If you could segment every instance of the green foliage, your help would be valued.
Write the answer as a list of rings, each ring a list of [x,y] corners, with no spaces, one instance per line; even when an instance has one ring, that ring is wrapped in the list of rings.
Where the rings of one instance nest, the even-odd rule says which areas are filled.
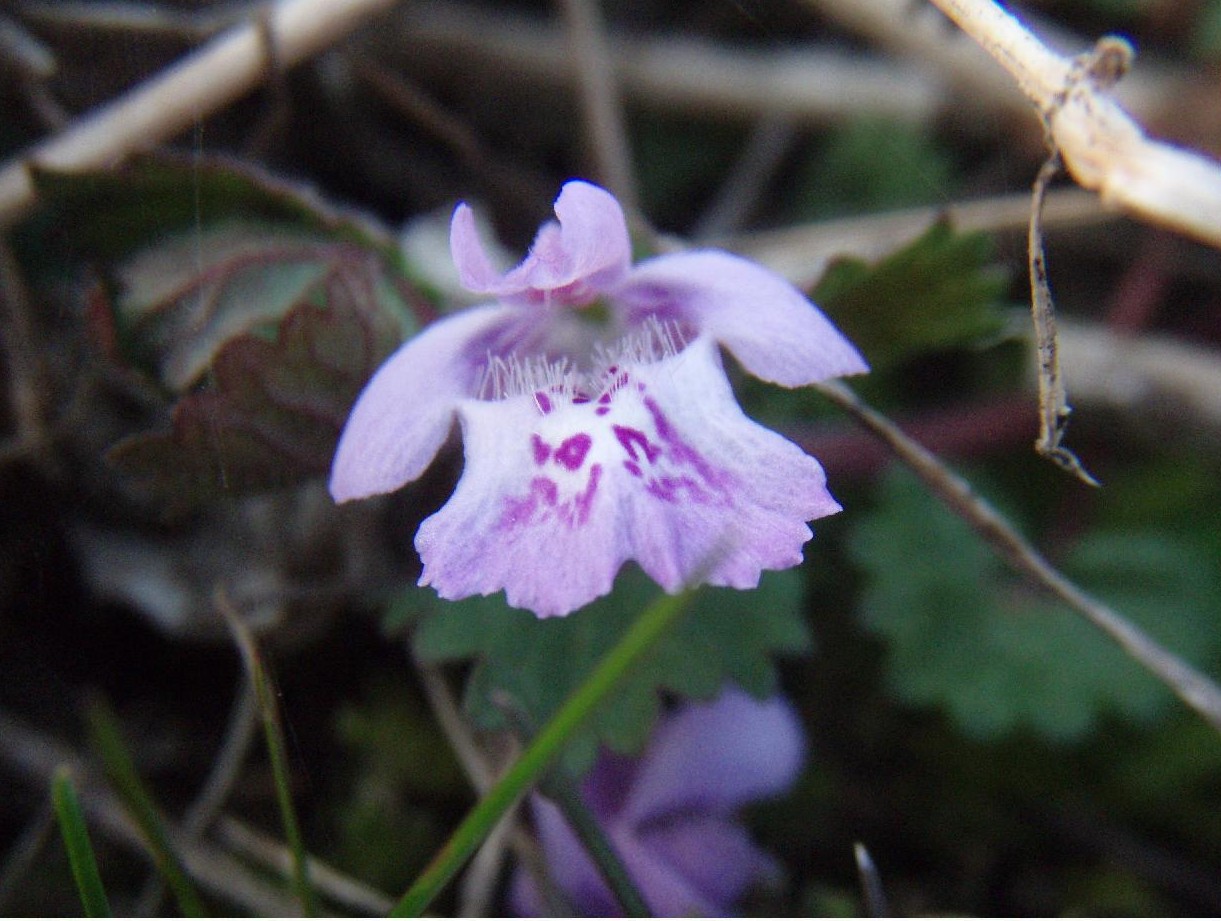
[[[876,371],[921,353],[953,347],[997,336],[1005,322],[998,303],[1006,287],[1006,277],[991,266],[991,243],[984,233],[956,233],[947,221],[938,221],[916,240],[873,265],[854,258],[842,258],[831,265],[813,292],[813,297],[860,349]]]
[[[384,358],[432,312],[432,305],[410,279],[391,237],[368,222],[330,210],[314,197],[249,167],[222,160],[159,158],[143,158],[118,171],[65,175],[39,171],[35,178],[45,203],[27,229],[36,239],[57,240],[57,227],[71,226],[72,257],[99,261],[105,280],[89,297],[88,328],[98,348],[123,369],[149,377],[166,397],[173,427],[131,434],[113,446],[108,458],[155,497],[180,509],[222,493],[229,495],[287,485],[326,473],[343,423],[359,391]]]
[[[270,337],[254,330],[218,341],[205,379],[176,402],[171,432],[154,431],[131,436],[114,445],[108,457],[122,471],[143,480],[152,491],[177,502],[218,494],[263,489],[326,473],[348,411],[364,384],[399,341],[403,332],[379,305],[395,296],[368,258],[345,246],[331,253],[332,263],[308,268],[312,282],[285,311]]]
[[[858,521],[850,548],[869,579],[860,604],[865,623],[888,639],[890,654],[890,683],[908,703],[943,705],[968,734],[990,738],[1026,726],[1054,739],[1075,739],[1089,730],[1103,711],[1138,721],[1152,718],[1168,701],[1171,693],[1078,615],[1020,583],[966,525],[939,505],[910,475],[894,472],[885,479],[877,510]],[[1058,560],[1066,573],[1171,649],[1197,660],[1217,648],[1219,627],[1214,613],[1221,604],[1221,580],[1210,552],[1188,538],[1156,531],[1088,531]]]
[[[466,707],[478,726],[502,729],[507,723],[496,702],[503,695],[536,726],[543,726],[620,637],[658,590],[634,567],[621,574],[612,594],[565,618],[539,619],[531,613],[507,607],[500,595],[449,604],[431,601],[419,592],[417,606],[427,611],[415,634],[415,652],[426,661],[477,660],[467,686]],[[808,649],[808,632],[802,616],[802,578],[798,569],[765,574],[758,591],[742,592],[729,589],[705,589],[694,598],[692,609],[660,641],[591,720],[579,744],[573,746],[568,767],[579,773],[589,764],[599,740],[620,753],[638,752],[648,737],[658,712],[660,691],[709,700],[729,680],[759,698],[776,691],[775,653],[798,653]]]
[[[860,118],[832,131],[828,142],[804,161],[794,185],[798,191],[790,204],[790,210],[796,220],[822,219],[834,215],[900,208],[949,200],[953,192],[954,166],[946,152],[936,144],[924,128],[884,119]]]
[[[607,649],[550,718],[525,745],[521,753],[481,798],[442,848],[392,910],[392,917],[420,916],[499,822],[530,789],[537,787],[579,732],[587,731],[595,711],[611,702],[613,693],[690,608],[692,593],[685,591],[675,595],[662,595],[640,610],[615,643]]]

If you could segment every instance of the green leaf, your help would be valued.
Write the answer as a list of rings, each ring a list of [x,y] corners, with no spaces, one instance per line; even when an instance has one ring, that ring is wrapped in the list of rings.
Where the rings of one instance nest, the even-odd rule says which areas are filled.
[[[31,252],[55,252],[55,274],[45,280],[62,286],[64,267],[87,261],[90,276],[101,279],[86,298],[86,328],[101,350],[125,371],[150,377],[167,401],[113,446],[108,457],[154,500],[179,513],[206,499],[290,485],[326,473],[342,425],[357,394],[384,358],[435,314],[432,296],[415,283],[393,235],[368,219],[327,206],[318,196],[231,159],[160,156],[140,157],[115,170],[67,174],[35,170],[41,206],[23,226],[20,238]]]
[[[293,275],[309,274],[310,284],[295,291],[291,305],[277,305],[285,313],[268,333],[255,329],[207,346],[217,348],[204,381],[183,396],[175,406],[172,431],[142,433],[122,440],[111,449],[108,457],[118,468],[141,481],[153,493],[180,504],[217,495],[254,491],[285,485],[326,473],[345,419],[362,386],[403,337],[406,306],[376,260],[348,246],[325,251],[325,261],[317,266],[293,268]],[[187,345],[187,337],[169,337],[171,353],[208,350]]]
[[[996,337],[1006,321],[998,303],[1006,288],[1005,275],[991,266],[991,243],[983,233],[957,233],[945,220],[936,222],[919,238],[874,265],[850,257],[833,262],[813,292],[813,297],[858,347],[876,370],[925,352],[970,344]]]
[[[908,703],[943,706],[973,737],[995,737],[1025,725],[1053,739],[1075,739],[1090,730],[1100,713],[1110,712],[1132,720],[1151,720],[1173,699],[1169,691],[1078,615],[1019,581],[966,524],[944,509],[909,474],[894,472],[884,480],[878,510],[859,520],[850,542],[852,554],[869,576],[860,604],[865,623],[888,639],[890,684]],[[1215,612],[1221,604],[1221,581],[1211,554],[1200,545],[1167,532],[1088,532],[1058,560],[1066,573],[1168,647],[1197,661],[1217,649],[1219,638]]]
[[[55,773],[52,782],[52,798],[61,834],[67,851],[72,872],[87,917],[110,917],[112,913],[101,879],[94,853],[69,768],[61,767]]]
[[[426,661],[477,660],[467,685],[466,707],[478,726],[501,729],[507,724],[495,700],[504,694],[536,725],[543,725],[627,629],[635,615],[659,590],[634,566],[620,574],[613,593],[564,618],[539,619],[530,612],[509,608],[500,595],[451,603],[437,602],[430,593],[418,592],[418,606],[427,612],[414,635],[415,653]],[[638,752],[648,738],[659,709],[659,693],[666,691],[691,698],[710,699],[730,680],[758,698],[776,693],[777,678],[772,658],[777,653],[799,653],[809,648],[809,637],[803,615],[802,577],[799,570],[766,573],[758,590],[747,592],[719,588],[702,590],[693,601],[691,613],[668,633],[616,692],[611,703],[597,710],[571,754],[567,767],[578,774],[589,764],[599,741],[622,753]]]

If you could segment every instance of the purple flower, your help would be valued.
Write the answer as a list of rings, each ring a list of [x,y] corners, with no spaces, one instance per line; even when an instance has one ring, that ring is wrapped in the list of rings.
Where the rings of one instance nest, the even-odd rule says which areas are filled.
[[[609,592],[620,566],[633,559],[667,591],[675,592],[698,576],[712,585],[755,588],[763,570],[793,567],[811,533],[806,522],[838,511],[820,465],[795,445],[742,415],[726,378],[717,346],[725,347],[754,376],[789,387],[868,370],[858,352],[800,292],[768,270],[728,253],[708,250],[665,255],[632,266],[625,219],[613,195],[585,182],[566,183],[554,207],[558,221],[543,224],[525,261],[504,275],[495,271],[476,234],[472,210],[459,204],[451,225],[451,249],[463,285],[495,300],[436,322],[400,348],[369,382],[352,411],[336,452],[329,488],[338,502],[391,491],[422,475],[447,437],[456,414],[462,425],[466,467],[450,501],[421,525],[415,541],[424,566],[420,581],[450,600],[505,590],[509,604],[546,616],[564,615]]]
[[[582,792],[654,916],[723,916],[752,884],[776,872],[774,861],[754,845],[732,814],[746,803],[786,791],[796,779],[804,758],[804,739],[798,719],[788,704],[778,697],[761,703],[734,689],[708,704],[689,704],[661,721],[641,759],[629,759],[604,752],[582,784]],[[601,916],[620,914],[619,906],[557,806],[537,794],[531,800],[534,821],[551,881],[579,913]],[[519,867],[510,886],[510,905],[520,915],[544,915],[546,906],[531,875]]]

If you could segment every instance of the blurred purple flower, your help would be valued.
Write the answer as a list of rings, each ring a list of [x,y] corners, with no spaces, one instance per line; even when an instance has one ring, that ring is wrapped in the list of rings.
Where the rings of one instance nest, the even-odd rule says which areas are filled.
[[[763,267],[727,253],[707,250],[664,255],[632,266],[625,218],[613,195],[584,181],[567,182],[554,206],[558,221],[543,224],[525,261],[503,275],[494,269],[477,236],[472,211],[459,204],[451,225],[451,249],[463,285],[496,301],[444,318],[402,346],[368,383],[352,411],[336,453],[329,488],[338,502],[391,491],[422,475],[447,437],[456,414],[462,425],[466,465],[450,502],[422,524],[415,541],[424,566],[420,581],[450,600],[505,590],[509,604],[546,616],[565,615],[608,592],[621,565],[633,559],[666,590],[674,593],[698,576],[711,584],[753,589],[764,571],[799,564],[812,520],[838,511],[819,463],[785,439],[743,416],[725,376],[718,346],[724,346],[751,375],[789,387],[868,370],[858,352],[798,290]]]
[[[582,784],[582,795],[605,831],[654,916],[724,916],[751,885],[777,872],[775,861],[752,843],[744,828],[734,820],[734,812],[748,802],[785,792],[795,780],[804,761],[805,741],[798,718],[789,705],[778,697],[762,703],[733,688],[711,703],[688,705],[662,720],[642,757],[634,760],[604,752]],[[557,807],[537,793],[531,800],[534,821],[551,880],[578,913],[596,916],[619,915],[619,905]],[[510,904],[517,915],[544,915],[546,906],[531,875],[519,867],[511,883]]]

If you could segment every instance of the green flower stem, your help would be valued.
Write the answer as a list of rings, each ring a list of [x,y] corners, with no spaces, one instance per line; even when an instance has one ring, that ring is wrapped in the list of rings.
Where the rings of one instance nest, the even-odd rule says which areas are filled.
[[[60,829],[68,853],[71,869],[87,917],[110,917],[112,913],[103,886],[94,853],[69,769],[61,766],[55,773],[52,782],[52,798]]]
[[[602,826],[581,796],[576,781],[562,768],[557,768],[547,775],[539,787],[540,791],[557,804],[588,854],[598,868],[626,916],[640,918],[652,917],[652,913],[628,872],[618,852]]]
[[[597,818],[581,796],[578,780],[561,763],[557,763],[538,782],[537,789],[558,806],[589,856],[598,869],[626,916],[633,917],[650,917],[651,913],[646,902],[631,878],[614,844]],[[528,714],[512,700],[504,699],[497,702],[510,724],[522,739],[531,739],[537,734]],[[494,692],[493,699],[500,695]]]
[[[392,917],[415,917],[420,916],[474,852],[499,819],[539,780],[565,744],[595,708],[608,696],[628,670],[651,648],[664,632],[687,608],[691,597],[689,591],[679,595],[661,597],[643,611],[616,646],[611,649],[583,685],[571,696],[504,775],[476,805],[394,908]]]

